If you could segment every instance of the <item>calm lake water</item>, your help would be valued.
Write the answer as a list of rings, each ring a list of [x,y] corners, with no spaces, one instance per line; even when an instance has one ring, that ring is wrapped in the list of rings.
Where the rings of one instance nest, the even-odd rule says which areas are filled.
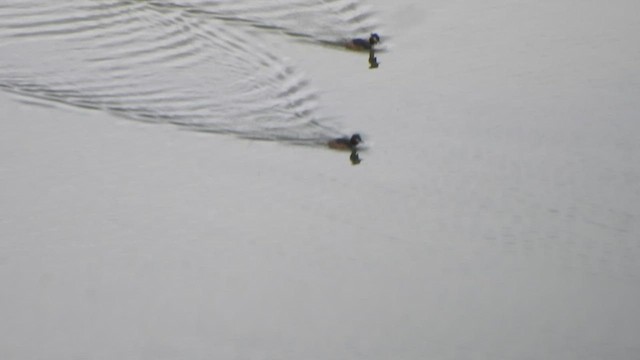
[[[0,130],[0,359],[364,359],[368,360],[479,359],[635,359],[640,352],[640,241],[640,101],[640,29],[636,0],[591,1],[447,0],[222,1],[2,0],[0,8]],[[366,138],[360,166],[352,166],[349,154],[312,146],[288,146],[292,143],[311,144],[358,131]],[[369,69],[368,54],[344,50],[345,39],[381,34],[380,68]]]

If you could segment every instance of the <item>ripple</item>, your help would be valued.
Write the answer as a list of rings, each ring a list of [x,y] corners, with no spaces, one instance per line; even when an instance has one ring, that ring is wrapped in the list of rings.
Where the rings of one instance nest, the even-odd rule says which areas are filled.
[[[268,1],[256,0],[237,1],[233,0],[201,1],[193,0],[184,2],[181,6],[185,8],[190,12],[206,15],[224,21],[246,24],[258,28],[277,30],[289,35],[304,38],[308,40],[324,44],[331,43],[343,45],[344,41],[351,38],[355,35],[365,35],[375,30],[378,25],[375,20],[373,11],[354,0],[325,0],[321,1],[305,0],[272,0]],[[169,6],[166,2],[157,2]]]
[[[342,134],[332,119],[319,115],[317,95],[306,78],[282,57],[270,51],[264,41],[248,31],[247,26],[268,28],[321,43],[332,42],[338,43],[354,34],[366,33],[373,27],[370,12],[356,2],[347,0],[319,1],[170,1],[78,0],[71,2],[54,2],[42,0],[5,0],[0,6],[0,88],[32,97],[109,112],[122,117],[149,122],[170,123],[202,131],[236,134],[241,137],[304,143],[316,143]]]

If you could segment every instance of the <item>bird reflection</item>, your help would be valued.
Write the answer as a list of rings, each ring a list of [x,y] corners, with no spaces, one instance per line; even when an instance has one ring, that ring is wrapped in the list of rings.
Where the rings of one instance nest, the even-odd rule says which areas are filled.
[[[350,160],[352,164],[352,165],[356,165],[360,164],[362,160],[361,160],[357,151],[355,149],[351,151]]]
[[[369,61],[370,67],[368,68],[373,69],[378,68],[379,64],[376,57],[375,56],[375,52],[373,48],[372,48],[369,53]]]

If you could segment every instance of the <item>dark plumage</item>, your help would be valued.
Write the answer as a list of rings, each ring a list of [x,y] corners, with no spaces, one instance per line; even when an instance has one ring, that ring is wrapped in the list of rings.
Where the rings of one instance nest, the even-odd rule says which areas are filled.
[[[347,49],[358,50],[371,50],[374,46],[376,44],[380,42],[380,37],[376,33],[372,33],[368,40],[360,38],[356,38],[349,41],[346,45]]]
[[[358,144],[364,142],[359,134],[353,134],[350,138],[344,137],[331,140],[328,142],[328,146],[333,149],[344,150],[355,150]]]

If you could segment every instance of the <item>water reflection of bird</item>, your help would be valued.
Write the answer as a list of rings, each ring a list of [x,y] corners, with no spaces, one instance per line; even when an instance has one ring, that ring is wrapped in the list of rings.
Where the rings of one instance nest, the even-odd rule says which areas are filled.
[[[379,63],[377,60],[377,56],[376,58],[375,54],[373,47],[370,51],[369,58],[370,69],[374,69],[379,67]]]
[[[352,150],[350,157],[350,162],[351,160],[352,165],[356,165],[360,164],[362,160],[359,157],[359,155],[357,151],[356,150]]]
[[[353,50],[369,50],[373,49],[374,45],[380,42],[380,38],[378,34],[372,33],[368,40],[360,38],[356,38],[349,41],[346,45],[347,48]]]
[[[333,149],[342,150],[355,150],[358,144],[364,141],[359,134],[353,134],[350,138],[344,137],[331,140],[328,142],[328,146]]]

